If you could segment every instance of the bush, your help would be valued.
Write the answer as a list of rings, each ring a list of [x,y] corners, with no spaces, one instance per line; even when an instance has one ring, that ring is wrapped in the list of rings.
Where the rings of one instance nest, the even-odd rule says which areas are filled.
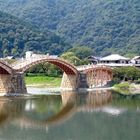
[[[114,77],[110,83],[110,86],[112,86],[116,84],[119,84],[120,83],[120,79],[116,77],[115,78]]]
[[[118,84],[114,85],[114,87],[122,90],[129,90],[130,86],[131,85],[127,82],[125,82]]]
[[[117,78],[121,81],[133,81],[134,83],[134,81],[139,79],[140,75],[140,70],[138,68],[129,66],[130,67],[126,67],[116,68],[113,70],[113,77],[116,78]]]
[[[140,84],[140,79],[139,79],[135,81],[136,84]]]

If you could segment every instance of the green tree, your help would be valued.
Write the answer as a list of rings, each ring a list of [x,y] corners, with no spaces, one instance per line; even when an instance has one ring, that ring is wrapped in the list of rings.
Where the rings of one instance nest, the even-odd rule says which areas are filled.
[[[60,57],[65,60],[72,64],[76,65],[80,65],[81,64],[81,60],[76,56],[75,56],[74,52],[65,52],[67,53],[63,53]]]
[[[78,47],[74,47],[68,50],[69,51],[74,53],[75,55],[76,56],[81,59],[83,59],[93,54],[93,50],[90,48],[86,46],[80,46]]]
[[[4,57],[8,56],[9,52],[8,53],[8,49],[4,49],[3,51],[3,55]]]
[[[124,80],[122,81],[129,81],[127,80],[133,81],[138,80],[140,77],[140,70],[138,68],[134,67],[120,67],[122,68],[117,68],[113,69],[113,72],[114,78],[120,79],[118,80],[120,81]]]

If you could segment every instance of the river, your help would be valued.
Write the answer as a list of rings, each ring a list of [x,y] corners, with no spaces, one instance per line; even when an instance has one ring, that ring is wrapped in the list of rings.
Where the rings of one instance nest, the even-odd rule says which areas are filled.
[[[27,97],[0,97],[0,140],[140,140],[140,96],[124,96],[117,94],[112,91],[108,90],[99,90],[97,91],[93,91],[81,93],[71,92],[59,92],[46,95],[34,95]]]

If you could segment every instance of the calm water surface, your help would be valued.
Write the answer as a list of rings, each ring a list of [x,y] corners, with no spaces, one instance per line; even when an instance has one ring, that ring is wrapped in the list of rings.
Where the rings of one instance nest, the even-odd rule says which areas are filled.
[[[70,93],[62,93],[59,95],[49,95],[26,97],[9,97],[11,98],[3,97],[0,98],[0,140],[140,140],[140,97],[138,96],[124,97],[118,94],[115,94],[110,91],[95,91],[91,92],[82,94]]]

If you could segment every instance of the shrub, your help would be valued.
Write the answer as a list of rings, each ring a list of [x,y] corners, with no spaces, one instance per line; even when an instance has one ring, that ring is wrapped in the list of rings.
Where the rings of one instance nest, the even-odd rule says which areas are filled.
[[[128,82],[124,82],[119,84],[114,85],[115,88],[118,88],[122,90],[128,90],[130,88],[130,84]]]

